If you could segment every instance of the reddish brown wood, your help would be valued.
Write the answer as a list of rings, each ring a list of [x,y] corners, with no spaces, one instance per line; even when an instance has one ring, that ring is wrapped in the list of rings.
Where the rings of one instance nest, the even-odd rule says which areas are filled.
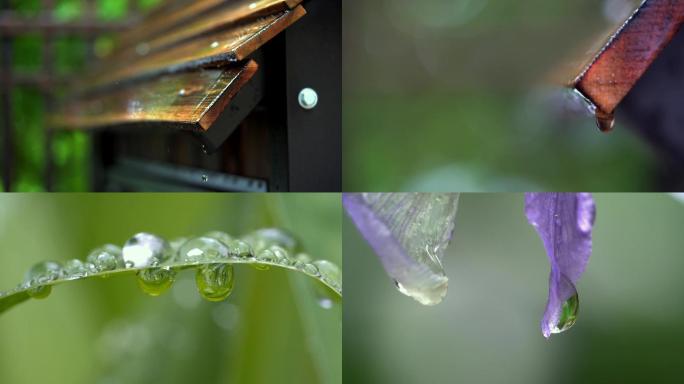
[[[249,79],[253,76],[257,69],[257,64],[252,60],[245,64],[225,69],[201,70],[164,76],[120,89],[116,91],[94,97],[75,100],[57,110],[53,115],[51,121],[52,126],[59,128],[80,130],[112,126],[143,125],[150,126],[155,125],[171,129],[184,129],[206,131]]]
[[[571,85],[596,106],[596,112],[600,127],[604,130],[612,129],[612,116],[618,104],[627,94],[677,32],[684,21],[684,0],[646,0],[624,24],[615,32],[574,80]]]
[[[285,29],[300,18],[307,12],[300,6],[290,11],[286,11],[275,15],[263,17],[246,24],[241,25],[187,42],[170,49],[161,51],[135,60],[116,60],[108,62],[97,72],[86,78],[78,89],[85,90],[109,85],[136,78],[155,76],[159,74],[199,67],[226,65],[244,59],[271,38]]]

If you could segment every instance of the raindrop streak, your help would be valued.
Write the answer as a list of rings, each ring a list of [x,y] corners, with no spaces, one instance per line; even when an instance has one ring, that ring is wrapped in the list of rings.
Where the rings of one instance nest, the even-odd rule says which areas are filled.
[[[197,269],[196,276],[196,282],[199,293],[205,299],[209,301],[216,302],[225,300],[233,290],[234,276],[234,270],[232,265],[224,264],[211,264],[201,266]]]
[[[123,248],[123,259],[127,264],[139,268],[157,265],[171,259],[173,255],[172,249],[167,241],[155,235],[147,233],[138,233],[126,242]]]
[[[173,284],[175,280],[176,272],[173,268],[165,267],[163,268],[154,268],[142,270],[138,272],[138,283],[141,289],[146,293],[152,296],[159,296],[168,290]]]
[[[615,121],[614,114],[601,111],[601,110],[597,109],[595,113],[597,125],[601,132],[607,133],[613,130]]]
[[[578,312],[579,306],[579,301],[578,294],[576,293],[563,303],[559,316],[558,322],[550,327],[550,332],[553,334],[557,334],[566,331],[572,327],[575,323],[577,319]]]

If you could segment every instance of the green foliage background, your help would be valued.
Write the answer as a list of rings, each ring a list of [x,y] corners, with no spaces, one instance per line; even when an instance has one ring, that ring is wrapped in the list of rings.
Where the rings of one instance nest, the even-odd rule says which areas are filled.
[[[681,375],[684,311],[681,301],[684,285],[682,278],[684,239],[680,234],[684,223],[684,204],[665,194],[595,194],[597,214],[593,240],[593,253],[584,275],[577,286],[580,304],[577,324],[567,332],[544,340],[539,325],[547,299],[549,266],[542,242],[524,216],[524,196],[520,194],[461,194],[453,239],[443,259],[449,281],[449,291],[444,301],[435,307],[424,307],[397,291],[378,260],[348,218],[343,219],[345,268],[348,276],[353,272],[354,284],[348,284],[345,291],[344,334],[344,378],[353,383],[577,383],[607,383],[679,382]]]
[[[608,135],[601,134],[590,117],[559,113],[557,104],[548,99],[555,90],[547,80],[554,71],[576,58],[584,43],[593,41],[613,23],[606,19],[620,12],[606,10],[610,6],[633,8],[640,0],[531,0],[525,1],[455,0],[347,0],[344,4],[344,61],[343,138],[345,190],[370,191],[422,190],[429,191],[522,191],[537,190],[644,191],[658,190],[660,166],[658,153],[626,126],[619,112],[615,131]]]
[[[134,276],[68,283],[55,287],[51,296],[43,301],[29,301],[0,316],[0,383],[189,383],[238,383],[307,382],[341,383],[341,304],[327,310],[318,307],[312,278],[281,270],[257,271],[247,266],[235,266],[235,290],[225,303],[207,303],[197,295],[192,270],[181,273],[173,289],[161,297],[151,298],[139,290]],[[0,195],[0,241],[4,245],[0,255],[0,289],[9,289],[22,280],[24,274],[35,262],[52,259],[85,258],[90,249],[109,242],[121,245],[132,235],[142,230],[170,239],[218,230],[238,235],[263,227],[278,226],[295,233],[311,257],[328,259],[341,266],[341,207],[339,194],[240,194],[224,195],[202,194],[99,194],[25,195]]]
[[[16,153],[13,186],[13,191],[43,191],[45,187],[45,169],[47,161],[45,133],[48,109],[41,91],[34,87],[26,85],[12,87],[11,120],[14,128]],[[55,172],[53,189],[57,191],[86,191],[90,189],[90,138],[88,134],[79,132],[58,132],[54,137],[51,147]],[[53,42],[54,60],[51,64],[55,76],[77,76],[87,65],[89,43],[82,37],[58,34],[50,37]],[[40,74],[44,68],[43,56],[44,36],[37,33],[19,34],[13,41],[11,50],[12,60],[12,72],[18,75]],[[95,0],[95,19],[104,22],[110,22],[124,19],[133,5],[144,11],[158,4],[158,0]],[[58,22],[71,22],[83,17],[86,10],[86,0],[55,0],[52,15]],[[41,0],[10,0],[10,7],[26,18],[36,17],[43,11]],[[95,52],[106,49],[112,43],[111,36],[100,36],[95,42]],[[55,96],[59,96],[63,90],[56,88],[50,91]]]

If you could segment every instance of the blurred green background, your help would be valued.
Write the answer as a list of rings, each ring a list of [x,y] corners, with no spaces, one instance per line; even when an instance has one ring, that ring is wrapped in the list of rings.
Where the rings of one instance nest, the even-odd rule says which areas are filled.
[[[10,119],[13,125],[15,155],[12,185],[12,191],[42,191],[46,189],[45,176],[49,155],[54,168],[54,179],[52,189],[56,191],[90,191],[90,135],[80,132],[60,132],[55,134],[48,151],[46,147],[46,126],[48,110],[44,91],[57,98],[63,93],[63,86],[53,86],[45,90],[40,88],[39,83],[21,82],[11,87]],[[51,33],[47,36],[34,32],[26,32],[15,35],[11,42],[11,71],[15,78],[39,78],[46,75],[43,50],[48,38],[52,41],[53,59],[50,64],[52,75],[56,78],[70,78],[79,75],[93,58],[90,52],[97,56],[110,50],[113,43],[112,34],[105,34],[87,39],[81,35],[70,35],[64,32]],[[10,0],[0,5],[8,4],[8,9],[28,20],[49,14],[57,24],[74,23],[86,18],[88,9],[92,9],[94,19],[98,22],[123,22],[129,15],[129,11],[134,7],[141,11],[147,10],[158,4],[161,0],[53,0],[54,9],[43,9],[44,2],[40,0]],[[4,53],[0,48],[0,63]],[[4,112],[0,105],[0,115]]]
[[[523,194],[462,194],[460,202],[455,233],[444,259],[450,289],[444,301],[435,307],[426,307],[399,293],[349,219],[343,219],[343,246],[347,277],[353,272],[354,284],[347,284],[344,317],[344,376],[346,381],[356,383],[526,383],[680,382],[684,335],[684,308],[681,304],[684,282],[682,278],[684,239],[680,234],[684,223],[684,204],[665,194],[595,194],[597,214],[594,236],[594,251],[584,275],[577,286],[580,300],[579,316],[574,328],[549,340],[543,338],[539,325],[547,297],[549,265],[540,239],[525,219]]]
[[[234,293],[223,303],[210,303],[202,300],[196,290],[193,271],[182,271],[171,291],[157,298],[147,296],[138,287],[134,276],[73,282],[55,287],[49,299],[21,304],[0,316],[0,383],[13,383],[341,383],[342,313],[341,303],[328,310],[319,307],[315,294],[316,281],[299,273],[277,269],[258,271],[246,265],[235,267]],[[85,258],[90,249],[108,242],[121,245],[136,232],[147,231],[170,239],[202,234],[212,230],[222,230],[234,235],[244,234],[255,229],[272,226],[288,229],[299,237],[305,251],[316,259],[327,259],[341,266],[341,204],[339,194],[233,194],[229,195],[189,194],[37,194],[0,195],[0,240],[2,244],[0,276],[0,290],[6,290],[21,282],[26,271],[36,262],[53,259]]]
[[[368,191],[422,190],[453,191],[515,191],[540,190],[642,191],[658,190],[660,165],[658,154],[624,125],[618,109],[615,131],[607,135],[600,133],[591,117],[575,110],[548,80],[553,72],[579,57],[578,50],[629,14],[640,0],[539,0],[517,1],[473,0],[346,0],[344,6],[344,174],[345,190]]]

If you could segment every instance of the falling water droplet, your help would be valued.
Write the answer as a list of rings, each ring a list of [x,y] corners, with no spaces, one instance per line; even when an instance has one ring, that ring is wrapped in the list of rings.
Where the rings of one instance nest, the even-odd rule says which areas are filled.
[[[613,130],[615,121],[614,114],[601,111],[601,110],[597,109],[595,113],[597,125],[601,132],[607,133]]]
[[[229,251],[231,256],[241,258],[250,258],[254,257],[254,252],[249,244],[244,241],[240,240],[234,240],[229,243]]]
[[[579,301],[578,294],[576,293],[563,303],[561,309],[557,323],[550,326],[550,333],[555,334],[561,333],[568,330],[576,323],[579,306]]]
[[[96,272],[108,271],[124,267],[125,265],[121,255],[121,250],[119,247],[112,244],[107,244],[98,248],[97,248],[90,252],[86,259],[88,262],[94,265]]]
[[[147,233],[138,233],[126,242],[123,249],[123,261],[132,263],[134,267],[139,268],[156,265],[168,261],[172,258],[173,254],[170,244],[165,240],[155,235]]]
[[[228,264],[209,264],[198,267],[196,274],[196,282],[199,293],[205,299],[209,301],[216,302],[225,300],[232,292],[234,280],[234,273],[233,266]]]
[[[160,268],[151,268],[142,270],[137,273],[139,287],[146,293],[152,296],[158,296],[164,293],[172,286],[174,281],[175,281],[176,271],[169,267],[164,267]]]
[[[229,249],[223,242],[211,237],[198,237],[187,241],[179,250],[178,254],[181,261],[186,262],[198,262],[209,261],[213,259],[226,259],[229,255]]]
[[[316,286],[315,293],[319,306],[324,309],[331,309],[335,304],[339,302],[339,296],[327,286],[319,282],[316,282]]]
[[[46,261],[34,265],[27,273],[24,280],[25,284],[29,288],[27,292],[30,297],[40,299],[48,297],[51,293],[52,287],[48,285],[43,285],[58,279],[62,276],[63,270],[60,263],[52,261]]]

